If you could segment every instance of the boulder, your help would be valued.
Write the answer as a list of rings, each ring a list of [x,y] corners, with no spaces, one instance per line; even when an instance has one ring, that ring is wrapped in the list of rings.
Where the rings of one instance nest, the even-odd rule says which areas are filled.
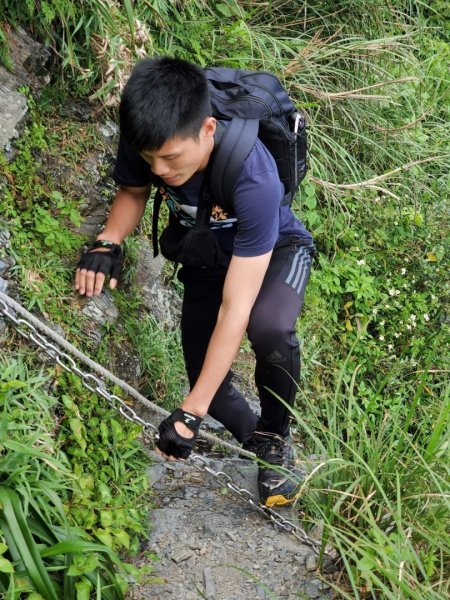
[[[50,56],[49,50],[29,37],[23,29],[15,30],[5,27],[4,30],[6,35],[11,61],[10,70],[0,64],[0,147],[10,151],[10,141],[19,136],[22,125],[27,114],[27,103],[26,96],[18,90],[25,85],[36,90],[50,79],[47,67]]]

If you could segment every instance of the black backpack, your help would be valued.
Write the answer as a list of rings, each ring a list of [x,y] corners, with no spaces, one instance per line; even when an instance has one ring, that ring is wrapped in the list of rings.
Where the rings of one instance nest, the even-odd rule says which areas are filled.
[[[271,73],[220,67],[205,68],[213,114],[219,121],[229,119],[230,123],[217,148],[211,168],[210,184],[214,195],[219,202],[229,203],[232,197],[232,189],[244,162],[253,147],[257,137],[261,140],[275,159],[280,177],[285,189],[285,196],[281,203],[290,205],[307,169],[306,157],[307,151],[307,141],[304,115],[297,110],[277,77]]]
[[[304,115],[297,110],[277,77],[271,73],[220,67],[205,68],[212,108],[212,113],[219,123],[216,145],[212,159],[208,167],[208,181],[200,198],[194,230],[185,240],[185,227],[178,231],[174,222],[165,229],[160,240],[162,254],[173,261],[188,264],[191,256],[193,265],[206,260],[209,255],[214,256],[209,267],[220,263],[216,248],[209,252],[205,243],[213,201],[228,209],[232,204],[232,190],[243,165],[258,137],[275,159],[280,179],[286,192],[281,200],[281,205],[290,205],[307,169],[306,157],[307,151],[306,125]],[[152,229],[154,256],[158,255],[158,218],[162,195],[158,189],[154,202]],[[193,241],[202,238],[202,258],[196,257],[193,248],[200,245]],[[229,121],[226,127],[220,127],[220,121]]]

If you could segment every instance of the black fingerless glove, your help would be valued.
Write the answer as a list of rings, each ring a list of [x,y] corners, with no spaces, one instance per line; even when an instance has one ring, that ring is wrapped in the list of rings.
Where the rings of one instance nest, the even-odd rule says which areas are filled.
[[[188,458],[195,444],[199,429],[203,419],[200,417],[187,412],[178,407],[172,414],[160,423],[158,430],[159,432],[156,437],[156,446],[166,455],[184,459]],[[184,423],[194,434],[192,438],[186,438],[178,434],[174,426],[177,421]]]
[[[104,240],[97,240],[87,252],[82,257],[78,263],[76,268],[102,273],[115,279],[119,279],[123,265],[123,257],[120,245]],[[105,248],[109,251],[100,251],[99,248]]]

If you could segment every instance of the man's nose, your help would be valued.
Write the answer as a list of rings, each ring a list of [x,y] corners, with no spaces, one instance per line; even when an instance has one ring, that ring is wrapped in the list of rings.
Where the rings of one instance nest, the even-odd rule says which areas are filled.
[[[160,177],[162,177],[167,174],[169,170],[166,161],[160,159],[155,158],[151,160],[151,164],[152,172],[156,175]]]

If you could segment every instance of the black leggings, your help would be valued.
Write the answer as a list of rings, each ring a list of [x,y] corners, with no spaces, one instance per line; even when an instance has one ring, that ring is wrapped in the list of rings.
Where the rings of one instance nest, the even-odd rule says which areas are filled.
[[[211,416],[220,422],[242,443],[256,430],[287,436],[289,428],[289,411],[280,399],[293,407],[300,375],[300,350],[295,331],[296,320],[302,308],[306,284],[309,278],[312,258],[315,253],[314,245],[302,245],[295,236],[286,236],[276,245],[261,288],[250,315],[247,334],[256,358],[255,379],[261,403],[261,418],[255,415],[242,395],[231,383],[232,371],[228,373],[215,395],[208,411]],[[179,278],[184,283],[184,293],[181,324],[183,349],[190,386],[193,387],[202,368],[208,345],[215,326],[222,299],[222,292],[226,271],[218,272],[185,268],[180,269]]]

